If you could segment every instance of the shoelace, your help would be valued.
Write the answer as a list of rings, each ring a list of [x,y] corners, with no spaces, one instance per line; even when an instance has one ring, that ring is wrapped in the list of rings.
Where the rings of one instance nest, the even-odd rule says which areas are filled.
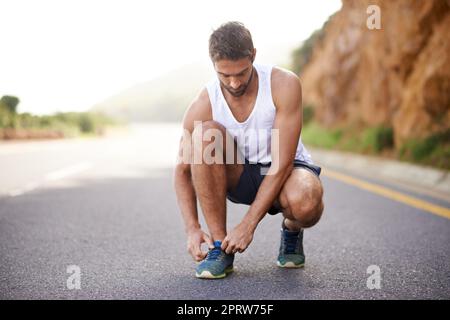
[[[295,254],[296,252],[298,240],[298,233],[285,233],[284,240],[284,250],[286,254]]]
[[[207,255],[206,260],[211,261],[217,260],[221,254],[221,252],[222,252],[220,247],[216,247],[208,251]]]

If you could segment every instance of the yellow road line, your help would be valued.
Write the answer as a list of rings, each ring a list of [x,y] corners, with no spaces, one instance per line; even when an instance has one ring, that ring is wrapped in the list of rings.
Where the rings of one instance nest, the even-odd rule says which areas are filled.
[[[391,199],[401,202],[413,207],[418,208],[445,218],[450,219],[450,209],[433,204],[432,203],[415,198],[396,191],[389,188],[384,187],[371,183],[328,169],[323,170],[323,174],[328,177],[341,181],[345,183],[353,185],[365,190],[372,192],[385,197]]]

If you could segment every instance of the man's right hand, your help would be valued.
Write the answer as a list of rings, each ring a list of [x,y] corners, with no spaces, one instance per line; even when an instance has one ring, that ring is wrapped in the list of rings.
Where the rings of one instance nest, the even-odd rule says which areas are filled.
[[[213,242],[209,235],[204,232],[199,228],[192,230],[188,232],[187,237],[188,235],[187,246],[187,250],[196,261],[202,261],[206,257],[207,253],[201,250],[201,244],[206,242],[210,249],[215,248]]]

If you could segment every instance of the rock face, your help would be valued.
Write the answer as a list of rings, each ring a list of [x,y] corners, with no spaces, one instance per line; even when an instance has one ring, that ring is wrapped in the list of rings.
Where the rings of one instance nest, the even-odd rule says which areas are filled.
[[[333,16],[324,28],[325,35],[315,47],[310,61],[301,72],[304,95],[304,103],[314,105],[317,118],[325,126],[346,125],[372,126],[383,125],[394,127],[394,143],[398,147],[409,138],[423,138],[431,134],[450,128],[450,0],[343,0],[342,9]],[[377,5],[381,10],[381,29],[370,30],[367,26],[367,20],[373,12],[367,13],[368,5]]]

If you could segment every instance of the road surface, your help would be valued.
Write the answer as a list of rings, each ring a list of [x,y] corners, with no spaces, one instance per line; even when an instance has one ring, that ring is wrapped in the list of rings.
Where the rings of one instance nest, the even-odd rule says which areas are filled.
[[[338,179],[335,171],[324,168],[323,175],[325,209],[322,220],[314,227],[305,231],[306,268],[299,270],[279,269],[275,263],[279,244],[281,216],[266,216],[258,227],[253,241],[245,253],[237,255],[235,262],[236,272],[225,279],[212,281],[196,279],[194,275],[195,264],[186,251],[185,236],[172,185],[172,172],[179,131],[172,126],[132,126],[131,134],[99,139],[79,139],[63,141],[0,144],[0,299],[450,299],[450,218],[445,216],[450,207],[448,200],[418,193],[377,179],[359,177],[351,172],[340,172],[346,179]],[[424,207],[418,206],[411,202],[372,191],[354,181],[362,181],[419,201]],[[244,216],[246,207],[229,203],[228,222],[230,228]],[[73,280],[74,270],[80,271],[79,282]]]

